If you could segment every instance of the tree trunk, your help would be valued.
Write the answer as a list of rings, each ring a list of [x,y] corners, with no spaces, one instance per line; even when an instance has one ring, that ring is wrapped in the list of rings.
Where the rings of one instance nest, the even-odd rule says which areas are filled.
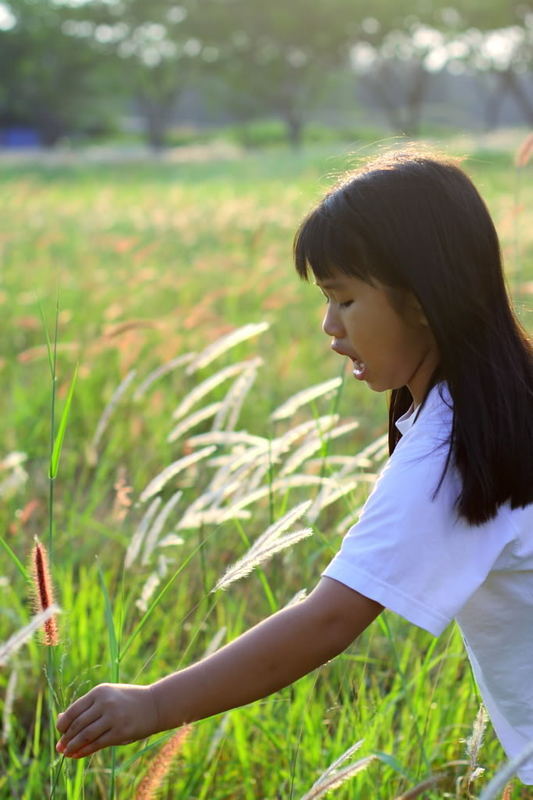
[[[513,93],[516,102],[523,114],[525,122],[533,126],[533,103],[524,88],[523,84],[514,70],[510,69],[506,72],[508,89]]]
[[[303,121],[298,114],[289,112],[289,113],[285,115],[285,121],[287,128],[289,144],[294,151],[297,151],[301,149],[303,144],[303,130],[304,128]]]
[[[504,100],[509,92],[513,95],[516,103],[522,112],[526,123],[533,125],[533,104],[527,94],[515,71],[511,68],[495,73],[496,81],[496,88],[489,94],[485,110],[485,127],[488,130],[497,126]]]
[[[423,67],[421,63],[417,62],[414,65],[414,76],[409,85],[407,91],[405,133],[410,136],[414,136],[418,135],[420,129],[422,106],[425,98],[427,86],[429,81],[429,74]]]
[[[139,105],[143,118],[146,138],[149,146],[155,152],[159,152],[165,147],[165,138],[170,120],[170,112],[167,98],[149,97],[145,95],[139,97]]]
[[[392,81],[392,74],[385,63],[381,63],[376,77],[362,76],[363,84],[366,84],[378,102],[378,106],[383,110],[392,130],[401,130],[403,126],[401,116],[398,112],[394,89],[389,86]]]

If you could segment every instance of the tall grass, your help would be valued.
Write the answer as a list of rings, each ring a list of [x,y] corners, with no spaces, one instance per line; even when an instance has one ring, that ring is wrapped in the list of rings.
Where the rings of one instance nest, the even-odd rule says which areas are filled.
[[[130,798],[168,737],[158,737],[76,762],[59,759],[54,752],[52,685],[63,706],[104,679],[148,683],[201,657],[213,641],[216,648],[312,587],[363,503],[385,459],[385,401],[333,376],[339,368],[321,338],[316,299],[289,274],[290,235],[326,167],[314,156],[288,172],[258,162],[173,174],[155,167],[133,177],[116,166],[105,175],[94,168],[60,173],[25,170],[7,176],[13,191],[0,236],[8,258],[2,291],[17,301],[4,305],[8,347],[2,368],[11,400],[1,399],[7,426],[3,446],[3,542],[1,642],[28,622],[26,559],[34,537],[53,519],[49,549],[61,618],[53,681],[43,681],[43,648],[27,631],[8,661],[18,681],[0,674],[5,740],[0,756],[0,796],[30,798],[53,795],[57,798]],[[271,698],[194,725],[178,759],[161,778],[161,790],[177,798],[311,798],[331,777],[338,798],[474,796],[488,786],[504,757],[489,725],[474,763],[464,749],[480,705],[458,633],[452,626],[438,641],[388,613],[340,656]],[[58,247],[63,262],[83,267],[63,270],[52,386],[63,408],[59,425],[50,424],[50,384],[44,367],[53,343],[43,346],[41,320],[32,311],[55,277]],[[512,206],[511,162],[478,154],[477,168],[496,215]],[[527,323],[527,285],[533,278],[531,239],[521,239],[523,292],[515,298]],[[514,227],[503,224],[504,252],[513,247]],[[340,761],[362,739],[357,762]],[[226,574],[239,579],[220,592]],[[61,481],[57,443],[62,428]],[[31,259],[33,277],[19,268]],[[53,490],[53,516],[45,514]],[[24,211],[24,227],[12,210]],[[262,175],[261,189],[250,179]]]

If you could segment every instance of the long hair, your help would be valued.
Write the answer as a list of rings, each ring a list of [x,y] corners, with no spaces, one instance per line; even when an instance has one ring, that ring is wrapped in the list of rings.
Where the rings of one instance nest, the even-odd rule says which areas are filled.
[[[514,314],[504,279],[498,235],[485,203],[457,159],[410,147],[381,155],[344,177],[303,221],[294,239],[294,263],[301,278],[309,279],[311,271],[320,282],[337,270],[373,285],[375,278],[383,285],[394,308],[401,313],[401,299],[409,289],[417,297],[434,336],[441,360],[430,380],[423,400],[437,381],[446,381],[454,405],[447,460],[438,487],[439,489],[452,456],[462,478],[462,490],[455,503],[458,514],[476,526],[494,517],[500,505],[509,500],[512,509],[533,503],[533,351],[531,339]],[[389,455],[401,437],[394,423],[408,409],[413,399],[407,386],[391,390],[389,409]]]

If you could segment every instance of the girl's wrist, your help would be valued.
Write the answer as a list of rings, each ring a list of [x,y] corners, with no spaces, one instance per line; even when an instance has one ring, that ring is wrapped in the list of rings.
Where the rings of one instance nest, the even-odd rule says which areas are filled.
[[[149,685],[150,696],[156,722],[157,726],[156,732],[160,732],[173,729],[181,726],[184,722],[184,711],[177,708],[176,689],[175,685],[179,673],[174,673]]]
[[[155,719],[155,728],[154,733],[158,733],[167,729],[164,724],[160,706],[160,702],[159,693],[157,689],[157,683],[149,685],[146,687],[149,693],[150,701],[152,706],[154,719]]]

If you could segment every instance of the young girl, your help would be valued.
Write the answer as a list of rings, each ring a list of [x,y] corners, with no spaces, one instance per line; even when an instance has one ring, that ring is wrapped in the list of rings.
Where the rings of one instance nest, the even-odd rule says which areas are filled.
[[[56,750],[70,757],[83,757],[107,746],[127,743],[246,704],[281,689],[343,651],[387,607],[438,637],[453,618],[459,624],[478,685],[498,736],[509,757],[517,756],[533,738],[533,352],[530,339],[513,314],[505,286],[497,235],[486,206],[470,180],[453,160],[411,149],[382,155],[348,176],[306,217],[295,237],[295,265],[301,277],[313,277],[328,301],[323,327],[335,352],[352,360],[354,376],[376,392],[392,391],[389,412],[389,457],[356,523],[346,534],[341,549],[326,568],[318,584],[304,601],[277,612],[214,654],[150,685],[100,684],[73,703],[56,721],[61,737]],[[523,783],[533,784],[532,758],[517,771]]]

